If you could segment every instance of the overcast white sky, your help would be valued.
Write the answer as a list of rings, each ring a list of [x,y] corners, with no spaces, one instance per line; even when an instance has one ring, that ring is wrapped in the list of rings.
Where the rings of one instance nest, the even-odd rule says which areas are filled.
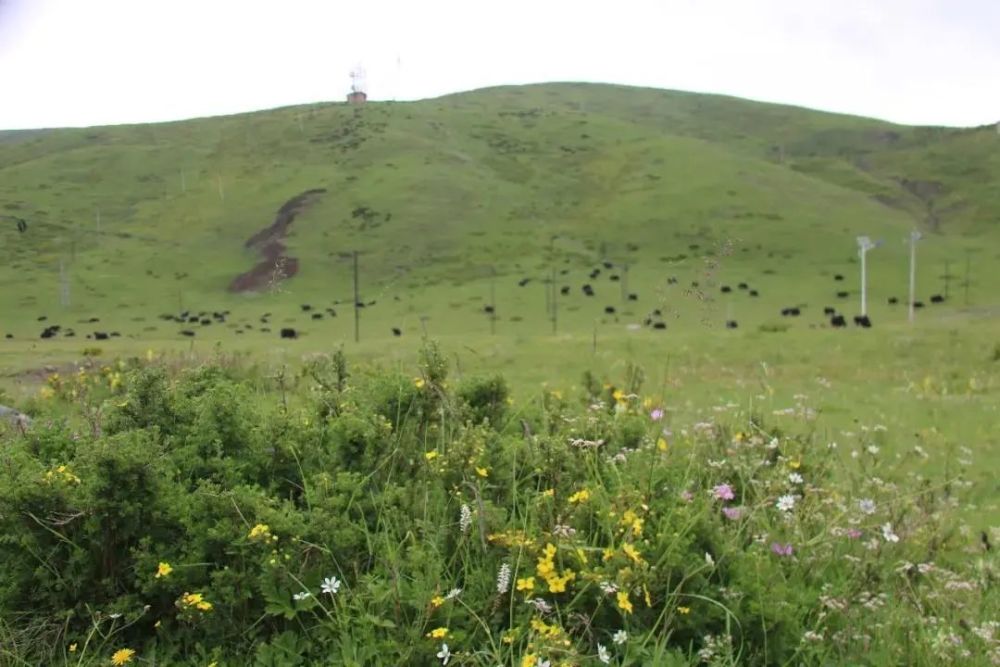
[[[553,81],[596,81],[720,93],[920,124],[979,125],[1000,120],[1000,0],[500,0],[355,0],[0,0],[0,129],[159,121],[253,110],[300,103],[342,99],[350,84],[348,73],[359,60],[367,68],[369,95],[375,99],[416,99],[493,85]]]

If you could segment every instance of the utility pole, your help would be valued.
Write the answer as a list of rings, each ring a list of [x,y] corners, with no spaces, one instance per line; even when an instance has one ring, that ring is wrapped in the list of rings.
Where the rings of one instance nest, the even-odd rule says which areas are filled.
[[[552,292],[552,311],[551,315],[552,325],[552,332],[555,336],[557,330],[558,308],[557,301],[556,278],[555,280],[556,272],[554,266],[551,270]]]
[[[355,338],[355,343],[359,342],[360,338],[359,320],[360,316],[359,276],[359,265],[358,252],[356,249],[353,253],[353,284],[354,290]]]
[[[867,281],[866,258],[867,253],[876,246],[868,236],[858,236],[857,240],[861,262],[861,316],[867,316]]]
[[[913,324],[915,316],[915,291],[916,269],[916,246],[921,237],[920,231],[915,230],[911,232],[909,240],[910,246],[909,290],[909,312],[908,317],[910,324]]]
[[[63,307],[68,307],[70,304],[70,288],[64,260],[61,258],[59,263],[60,281],[60,302]]]

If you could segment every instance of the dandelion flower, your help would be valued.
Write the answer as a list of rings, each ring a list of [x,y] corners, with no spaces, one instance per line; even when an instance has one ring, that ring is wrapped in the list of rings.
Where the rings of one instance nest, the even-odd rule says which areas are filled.
[[[732,488],[727,482],[716,486],[713,488],[713,492],[716,498],[723,500],[731,500],[736,497]]]
[[[447,665],[451,657],[451,653],[447,644],[443,643],[441,646],[441,650],[435,656],[442,661],[442,665]]]
[[[612,637],[612,641],[617,645],[622,645],[626,643],[628,638],[627,632],[623,630],[617,630]]]
[[[117,651],[112,655],[111,660],[112,664],[116,666],[124,665],[131,662],[135,655],[135,651],[129,648],[125,648]]]
[[[602,644],[598,644],[598,658],[602,663],[607,664],[610,662],[610,655],[606,647]]]
[[[322,592],[332,595],[338,593],[342,583],[336,576],[331,576],[326,578],[322,581],[321,588]]]
[[[776,507],[783,512],[788,512],[792,510],[796,503],[795,496],[788,494],[780,496],[776,503]]]
[[[430,631],[426,636],[431,638],[438,639],[445,638],[449,632],[448,628],[444,627],[439,627]]]
[[[168,563],[164,562],[159,562],[157,572],[154,578],[160,578],[169,576],[173,570],[172,566]]]

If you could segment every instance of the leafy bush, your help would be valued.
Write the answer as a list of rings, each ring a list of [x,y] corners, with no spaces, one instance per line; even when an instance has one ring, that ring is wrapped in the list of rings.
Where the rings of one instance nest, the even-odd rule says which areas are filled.
[[[113,653],[168,664],[283,665],[467,664],[654,664],[658,665],[925,664],[998,660],[995,551],[966,557],[974,542],[953,528],[952,479],[928,480],[919,494],[899,494],[894,463],[880,460],[878,441],[863,442],[856,458],[847,458],[810,435],[782,432],[750,414],[728,423],[673,424],[657,401],[641,396],[642,371],[630,366],[620,387],[589,374],[578,400],[556,391],[513,409],[502,377],[468,379],[450,391],[443,354],[428,344],[418,377],[348,369],[343,354],[312,361],[294,384],[280,383],[281,396],[259,391],[267,383],[217,363],[173,375],[154,363],[127,369],[116,387],[72,395],[61,383],[40,409],[71,416],[40,421],[24,435],[9,433],[0,444],[0,633],[5,657],[24,664],[106,664]]]

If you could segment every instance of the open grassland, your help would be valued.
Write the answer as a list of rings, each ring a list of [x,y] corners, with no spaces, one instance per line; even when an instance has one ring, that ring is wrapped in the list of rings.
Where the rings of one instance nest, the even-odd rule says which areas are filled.
[[[485,90],[415,103],[328,104],[147,126],[0,133],[0,216],[0,270],[0,401],[35,418],[29,430],[2,428],[0,664],[107,664],[110,656],[170,664],[511,664],[746,664],[996,664],[1000,345],[1000,137],[991,129],[916,128],[715,96],[605,86],[562,84]],[[868,257],[868,329],[853,325],[861,294],[855,235],[883,241]],[[916,322],[907,323],[908,234],[920,228]],[[353,256],[358,251],[360,338],[355,342]],[[847,328],[833,328],[826,307],[846,317]]]

